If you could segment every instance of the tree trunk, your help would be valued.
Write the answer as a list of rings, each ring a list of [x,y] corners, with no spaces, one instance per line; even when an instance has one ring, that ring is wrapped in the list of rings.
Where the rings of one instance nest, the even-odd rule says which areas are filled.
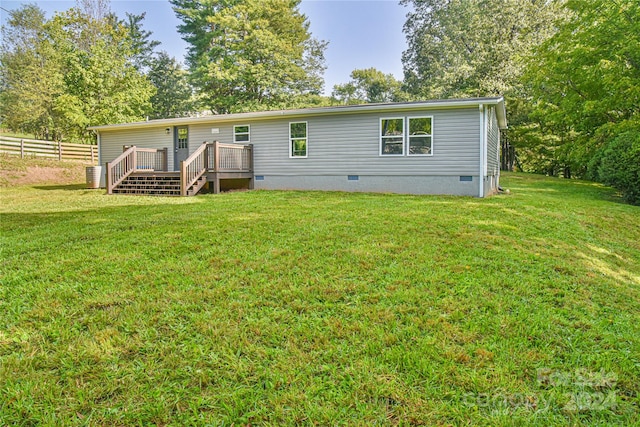
[[[516,156],[515,153],[515,148],[510,144],[508,139],[507,134],[504,130],[501,130],[501,170],[506,171],[513,171]]]

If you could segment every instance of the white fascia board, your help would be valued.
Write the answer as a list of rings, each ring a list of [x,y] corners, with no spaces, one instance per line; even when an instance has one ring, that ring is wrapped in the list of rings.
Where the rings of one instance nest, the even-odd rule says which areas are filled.
[[[417,111],[427,109],[450,109],[476,107],[481,104],[497,106],[499,124],[501,128],[506,127],[506,114],[504,108],[504,100],[501,96],[492,98],[481,98],[425,101],[396,103],[374,104],[365,104],[353,106],[341,106],[288,110],[226,114],[197,117],[151,120],[149,121],[88,127],[89,130],[118,130],[157,127],[218,123],[248,120],[270,120],[280,118],[288,118],[361,113],[377,112],[384,113],[400,111]]]

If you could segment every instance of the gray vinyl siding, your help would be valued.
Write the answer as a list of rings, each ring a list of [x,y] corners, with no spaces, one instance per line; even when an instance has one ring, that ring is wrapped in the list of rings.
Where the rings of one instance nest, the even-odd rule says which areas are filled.
[[[254,146],[255,175],[279,175],[283,176],[304,175],[377,175],[396,176],[419,175],[477,175],[479,158],[479,121],[477,109],[465,109],[383,114],[376,113],[323,116],[297,118],[291,121],[306,121],[308,125],[308,158],[289,158],[289,120],[276,120],[251,124],[251,141]],[[380,119],[390,117],[416,117],[433,116],[433,156],[380,156]]]
[[[199,123],[189,125],[189,151],[193,152],[204,142],[219,141],[225,143],[233,143],[233,125],[250,125],[250,140],[254,148],[254,175],[267,177],[265,183],[272,177],[339,177],[346,180],[347,175],[390,177],[449,177],[457,183],[460,176],[473,176],[475,183],[478,176],[480,149],[480,115],[476,106],[451,109],[429,109],[408,111],[324,114],[292,117]],[[405,156],[380,156],[380,118],[405,118],[405,128],[409,117],[432,117],[432,156],[407,156],[405,147]],[[122,145],[134,145],[147,148],[168,148],[168,165],[171,170],[173,166],[173,126],[169,135],[165,133],[166,126],[148,128],[101,131],[101,163],[110,162],[122,153]],[[289,122],[307,121],[307,158],[290,158]],[[497,129],[494,113],[490,122]],[[488,159],[496,156],[489,151]],[[475,186],[465,183],[463,188]],[[448,192],[431,189],[438,193]],[[363,186],[368,181],[360,181]]]
[[[103,166],[108,162],[110,162],[122,154],[124,145],[135,145],[141,148],[153,148],[162,149],[166,147],[168,150],[168,164],[170,169],[173,164],[173,128],[167,136],[165,129],[168,127],[164,126],[163,127],[153,128],[123,130],[111,131],[102,131],[100,143],[100,161]]]
[[[233,125],[249,124],[247,123],[225,123],[223,124],[201,124],[189,126],[189,152],[192,153],[204,142],[211,142],[218,141],[224,143],[233,143]],[[250,127],[250,136],[253,141],[253,126]],[[220,133],[212,134],[212,129],[215,129]]]
[[[489,110],[487,136],[487,176],[498,175],[500,166],[499,161],[499,147],[500,133],[496,116],[495,107],[491,107]]]

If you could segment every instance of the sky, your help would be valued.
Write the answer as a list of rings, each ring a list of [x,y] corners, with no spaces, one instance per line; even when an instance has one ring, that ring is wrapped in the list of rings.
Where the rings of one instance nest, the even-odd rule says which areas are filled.
[[[398,4],[398,0],[302,0],[300,10],[308,17],[313,37],[329,42],[325,55],[327,68],[325,72],[325,94],[329,96],[334,85],[348,82],[352,70],[373,67],[385,73],[392,73],[399,81],[403,77],[401,56],[407,45],[402,30],[408,9]],[[151,38],[162,42],[157,49],[166,51],[171,55],[182,61],[186,52],[187,46],[175,29],[180,23],[167,0],[111,0],[111,10],[123,19],[126,12],[137,14],[146,13],[144,28],[153,33]],[[23,4],[36,3],[46,14],[49,19],[57,11],[64,11],[76,5],[75,1],[45,0],[18,1],[0,0],[0,8],[8,10],[18,9]],[[7,18],[7,12],[0,9],[1,21],[3,25]]]

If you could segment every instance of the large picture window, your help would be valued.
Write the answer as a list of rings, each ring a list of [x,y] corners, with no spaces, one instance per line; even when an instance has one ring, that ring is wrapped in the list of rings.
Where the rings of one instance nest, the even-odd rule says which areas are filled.
[[[380,155],[404,155],[404,118],[383,118],[380,122]]]
[[[308,141],[307,132],[307,122],[291,122],[290,125],[289,139],[290,141],[290,157],[297,157],[306,158],[308,153],[308,149],[307,145]]]
[[[249,143],[250,141],[250,126],[248,125],[238,125],[234,126],[234,142],[237,143]]]
[[[408,119],[409,126],[408,137],[408,155],[432,155],[432,117],[413,117]]]

